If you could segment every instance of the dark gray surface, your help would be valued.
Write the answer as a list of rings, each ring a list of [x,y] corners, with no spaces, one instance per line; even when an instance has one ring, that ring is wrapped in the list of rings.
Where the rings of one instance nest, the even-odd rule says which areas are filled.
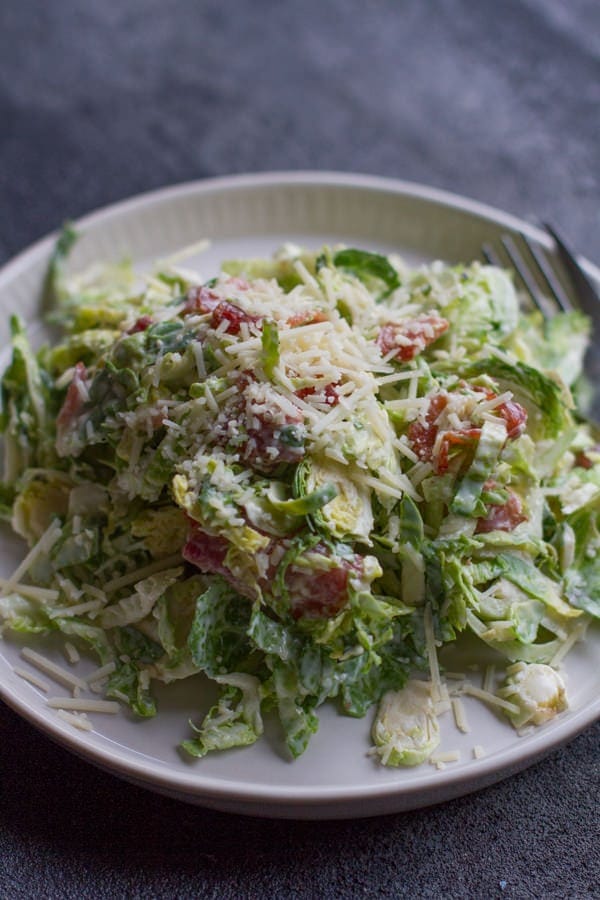
[[[302,3],[91,0],[5,3],[0,8],[0,259],[5,259],[67,218],[143,190],[183,180],[235,172],[293,168],[333,169],[391,175],[447,188],[526,216],[539,216],[556,222],[580,251],[600,261],[600,17],[597,0],[410,2],[307,0]],[[600,896],[598,725],[530,770],[481,793],[412,814],[346,823],[280,823],[235,817],[185,806],[132,788],[78,760],[40,736],[5,707],[0,707],[0,897],[369,897],[584,898]]]

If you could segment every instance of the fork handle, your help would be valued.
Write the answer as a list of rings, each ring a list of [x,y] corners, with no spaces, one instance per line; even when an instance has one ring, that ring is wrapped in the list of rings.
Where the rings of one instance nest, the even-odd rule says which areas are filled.
[[[561,260],[574,286],[581,307],[584,312],[596,319],[598,315],[600,302],[600,296],[596,288],[580,266],[575,255],[568,247],[552,226],[547,223],[543,223],[543,227],[554,240]]]

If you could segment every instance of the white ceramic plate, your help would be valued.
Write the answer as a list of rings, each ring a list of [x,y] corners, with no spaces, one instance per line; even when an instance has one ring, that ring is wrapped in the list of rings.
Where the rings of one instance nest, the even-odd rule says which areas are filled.
[[[222,810],[280,817],[309,818],[365,816],[415,808],[473,791],[518,771],[575,735],[600,716],[600,633],[596,629],[567,659],[571,710],[528,736],[518,738],[507,721],[469,697],[465,702],[471,733],[459,734],[449,713],[442,718],[442,750],[460,750],[461,760],[440,771],[427,764],[415,769],[388,769],[377,765],[367,754],[371,716],[359,721],[338,715],[333,706],[320,709],[321,727],[303,757],[292,763],[285,756],[274,724],[255,746],[188,762],[179,755],[176,744],[189,735],[187,720],[207,708],[210,690],[200,677],[158,691],[160,713],[154,720],[137,722],[124,712],[118,716],[91,715],[96,729],[90,733],[78,732],[48,709],[41,692],[14,674],[13,665],[21,665],[18,640],[0,642],[0,696],[26,719],[71,751],[115,774],[156,791]],[[71,258],[74,270],[94,260],[110,260],[127,255],[142,265],[206,236],[212,238],[212,248],[200,261],[203,276],[211,277],[222,258],[270,253],[286,240],[312,247],[339,242],[385,251],[398,251],[410,260],[441,258],[451,261],[467,261],[478,257],[482,241],[496,241],[502,232],[520,230],[546,241],[536,229],[506,214],[450,194],[393,180],[332,174],[284,173],[211,180],[157,191],[94,213],[76,224],[83,236]],[[7,346],[7,315],[17,309],[35,328],[41,282],[54,239],[52,235],[16,258],[0,273],[0,346]],[[0,571],[5,575],[13,571],[22,556],[23,547],[3,529],[0,556]],[[45,652],[65,666],[60,644],[39,640]],[[473,760],[472,747],[480,743],[487,753],[483,759]],[[600,271],[586,263],[589,274],[600,279]],[[81,662],[84,673],[96,664]]]

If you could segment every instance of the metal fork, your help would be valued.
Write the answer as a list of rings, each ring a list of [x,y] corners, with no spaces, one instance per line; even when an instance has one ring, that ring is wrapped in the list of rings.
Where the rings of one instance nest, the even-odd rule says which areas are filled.
[[[600,294],[577,260],[574,254],[551,226],[544,223],[545,230],[553,238],[556,254],[570,282],[572,299],[567,292],[551,258],[542,248],[541,244],[537,243],[521,232],[519,238],[535,268],[526,262],[525,256],[514,238],[508,235],[503,235],[500,240],[507,258],[529,294],[533,302],[545,318],[549,318],[558,313],[579,309],[590,317],[596,337],[600,337]],[[505,264],[500,255],[490,244],[483,244],[482,253],[487,263],[504,268]]]
[[[502,268],[506,265],[501,258],[505,254],[518,277],[528,292],[533,302],[546,320],[564,312],[579,310],[589,317],[593,329],[584,362],[584,371],[590,391],[588,399],[584,404],[586,415],[592,419],[600,430],[600,294],[563,240],[550,225],[544,224],[545,230],[553,239],[555,247],[554,257],[543,249],[541,245],[520,232],[518,247],[516,239],[508,235],[501,236],[501,242],[504,252],[502,256],[489,244],[483,244],[482,255],[488,263]],[[556,259],[562,264],[563,278],[557,273]],[[526,262],[526,254],[532,260],[534,267]],[[564,289],[567,282],[570,286],[570,292]]]

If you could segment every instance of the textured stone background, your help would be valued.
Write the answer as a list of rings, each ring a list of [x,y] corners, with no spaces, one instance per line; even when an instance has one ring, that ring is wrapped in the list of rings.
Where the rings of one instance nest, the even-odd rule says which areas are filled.
[[[0,258],[6,258],[69,217],[150,188],[199,177],[271,169],[334,169],[397,176],[450,189],[526,216],[539,216],[557,223],[579,251],[600,262],[600,14],[597,0],[428,0],[336,0],[208,2],[201,0],[62,0],[53,3],[22,0],[0,6]],[[9,898],[366,897],[584,898],[600,896],[598,725],[533,768],[484,792],[416,813],[345,823],[275,823],[195,809],[131,788],[72,757],[0,707],[0,896]]]

